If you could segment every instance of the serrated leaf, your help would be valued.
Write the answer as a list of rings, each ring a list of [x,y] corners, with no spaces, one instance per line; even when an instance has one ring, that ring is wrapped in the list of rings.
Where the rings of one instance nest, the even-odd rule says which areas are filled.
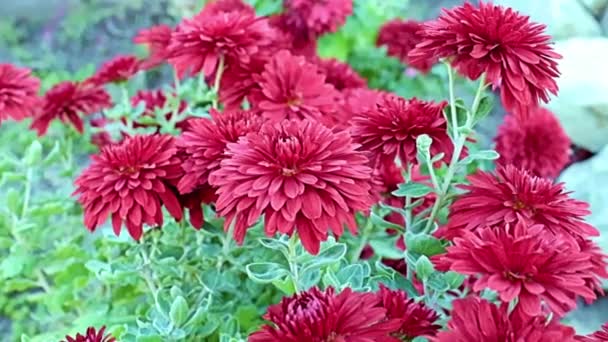
[[[407,197],[418,198],[423,197],[427,195],[432,192],[433,192],[433,188],[432,188],[425,184],[419,183],[409,182],[411,183],[401,184],[399,185],[397,190],[393,191],[392,194],[398,197]]]
[[[447,271],[449,272],[444,273],[444,278],[448,285],[451,289],[457,289],[464,283],[465,277],[465,276],[458,273],[451,271]]]
[[[447,291],[451,288],[450,287],[445,279],[443,274],[438,272],[434,272],[436,273],[432,273],[428,279],[425,284],[431,289],[436,292],[442,293]]]
[[[483,96],[479,103],[478,107],[476,111],[473,115],[474,123],[476,123],[482,120],[489,114],[493,107],[493,100],[491,96],[487,95]]]
[[[430,256],[441,254],[445,252],[445,248],[442,242],[436,238],[430,235],[426,234],[415,234],[408,231],[405,238],[406,240],[406,246],[409,253],[415,253],[423,255]]]
[[[425,281],[433,274],[435,270],[433,265],[429,259],[425,255],[421,255],[418,259],[415,266],[416,274],[420,280]]]
[[[185,299],[185,298],[181,296],[177,296],[171,305],[169,315],[171,322],[175,327],[180,327],[186,320],[188,316],[189,309],[188,304]]]
[[[394,236],[387,236],[376,239],[371,240],[370,244],[374,251],[374,253],[382,257],[390,259],[401,259],[404,255],[404,251],[399,250],[396,245],[396,241],[402,237],[399,234]]]
[[[349,265],[339,270],[336,276],[342,288],[347,287],[354,289],[359,289],[363,286],[364,278],[364,273],[363,266],[359,264],[352,264],[354,265]]]
[[[270,283],[283,277],[289,274],[289,270],[285,269],[283,265],[277,263],[269,262],[261,262],[257,263],[253,263],[246,266],[246,271],[250,279],[262,283]]]
[[[288,252],[288,244],[284,241],[278,239],[264,238],[260,238],[258,241],[266,248],[280,251],[287,255]]]
[[[303,270],[319,268],[332,264],[337,262],[344,257],[347,249],[345,244],[341,243],[336,243],[325,249],[322,249],[320,253],[314,257],[311,261],[307,262]]]

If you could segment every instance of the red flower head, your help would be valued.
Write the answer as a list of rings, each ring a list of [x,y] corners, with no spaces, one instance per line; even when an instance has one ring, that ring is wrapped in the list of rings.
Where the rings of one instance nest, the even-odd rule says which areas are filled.
[[[385,314],[386,310],[379,305],[380,298],[373,293],[360,293],[354,292],[349,288],[344,289],[340,294],[335,294],[331,287],[324,291],[314,288],[291,297],[282,298],[281,303],[270,306],[264,318],[274,324],[265,325],[258,331],[249,336],[249,342],[286,342],[337,341],[352,342],[360,341],[373,342],[398,342],[399,340],[389,335],[400,327],[400,320],[386,319]]]
[[[590,335],[586,336],[576,336],[576,341],[585,342],[608,342],[608,322],[601,327],[601,330],[597,331]]]
[[[315,0],[284,0],[283,4],[285,9],[286,24],[290,27],[291,31],[297,32],[297,35],[307,37],[311,40],[314,40],[322,34],[334,32],[346,22],[346,18],[353,13],[353,0],[325,0],[321,1]]]
[[[262,120],[258,113],[251,111],[235,111],[220,113],[211,109],[212,119],[199,119],[191,120],[189,126],[177,141],[185,157],[182,166],[185,172],[178,184],[178,190],[182,193],[188,193],[197,188],[208,186],[208,179],[211,172],[219,169],[220,163],[225,157],[226,144],[237,142],[240,137],[252,132],[258,132],[262,125]]]
[[[402,63],[409,65],[424,73],[428,73],[433,66],[438,60],[434,55],[426,59],[420,59],[413,61],[409,58],[408,54],[422,39],[420,32],[422,28],[422,23],[412,20],[407,21],[400,19],[395,19],[384,24],[380,29],[376,43],[379,47],[383,45],[387,46],[387,55],[400,59]]]
[[[568,311],[576,307],[576,296],[591,300],[595,299],[596,295],[588,285],[597,283],[599,279],[596,268],[590,261],[591,255],[585,251],[581,251],[578,245],[556,237],[549,239],[543,234],[541,225],[528,227],[523,223],[519,223],[514,227],[481,230],[475,233],[467,232],[462,236],[454,239],[454,245],[447,248],[447,254],[441,258],[441,263],[451,264],[450,269],[463,274],[474,276],[476,280],[473,286],[473,291],[479,291],[485,288],[489,288],[498,292],[501,301],[507,303],[518,297],[517,308],[529,316],[539,316],[542,312],[541,308],[543,304],[551,311],[561,317]],[[605,275],[606,263],[603,267]]]
[[[208,77],[214,74],[223,55],[226,67],[230,68],[236,65],[247,64],[251,63],[251,56],[266,48],[271,44],[274,33],[265,19],[257,18],[253,14],[241,11],[225,12],[213,14],[208,14],[203,11],[192,19],[184,19],[173,33],[169,50],[170,56],[169,60],[181,77],[188,72],[192,75],[202,72]]]
[[[392,335],[407,341],[420,336],[434,336],[442,326],[434,323],[439,319],[439,315],[435,312],[427,307],[422,303],[417,303],[412,299],[408,299],[407,294],[401,290],[390,290],[381,284],[379,294],[381,301],[380,306],[387,310],[386,315],[388,319],[395,319],[400,321],[401,325]]]
[[[225,71],[221,78],[219,94],[221,102],[227,110],[236,110],[241,109],[243,101],[246,99],[250,102],[251,94],[255,91],[259,91],[259,84],[254,80],[263,70],[268,58],[259,54],[252,56],[251,63],[247,65],[239,65],[232,67]]]
[[[27,117],[32,116],[36,113],[36,109],[39,104],[38,92],[40,85],[40,81],[31,75],[31,71],[28,69],[16,67],[10,64],[4,64],[0,63],[0,123],[10,117],[14,120],[19,121]]]
[[[343,233],[345,223],[352,233],[356,233],[355,211],[367,210],[371,204],[370,187],[371,169],[367,166],[368,161],[352,142],[347,132],[334,133],[324,126],[313,122],[292,120],[263,126],[259,134],[249,134],[237,143],[228,143],[227,158],[222,161],[220,169],[211,174],[209,182],[218,188],[217,213],[226,217],[225,229],[234,224],[234,236],[237,242],[242,243],[248,226],[252,226],[263,213],[265,220],[265,230],[268,237],[278,232],[291,235],[296,229],[305,248],[312,254],[318,253],[320,242],[327,240],[328,230],[338,237]]]
[[[530,22],[529,18],[511,9],[496,5],[483,3],[481,0],[478,8],[468,3],[450,10],[444,10],[440,18],[423,24],[422,40],[409,55],[412,62],[425,61],[431,58],[452,58],[452,64],[464,75],[475,81],[484,71],[487,76],[487,81],[495,87],[500,87],[502,102],[507,111],[522,114],[526,113],[528,107],[536,107],[540,100],[549,101],[548,92],[557,94],[558,88],[555,78],[559,76],[556,59],[562,58],[559,54],[555,53],[549,43],[550,37],[544,34],[545,25]]]
[[[308,119],[330,124],[335,120],[336,103],[339,93],[329,84],[325,83],[325,76],[319,73],[315,65],[307,62],[304,57],[296,57],[284,49],[275,55],[266,65],[264,71],[256,79],[261,89],[253,94],[252,103],[263,113],[264,117],[276,122],[286,119]]]
[[[352,134],[355,141],[361,144],[363,149],[369,152],[373,161],[384,160],[392,161],[398,156],[403,164],[416,163],[416,139],[419,135],[428,134],[433,140],[431,147],[431,154],[445,153],[445,158],[450,158],[453,145],[447,133],[447,125],[442,112],[447,102],[436,103],[423,101],[416,99],[406,100],[395,95],[389,95],[382,98],[374,108],[366,112],[355,114],[352,121]]]
[[[291,21],[289,16],[285,14],[279,14],[268,17],[269,23],[278,33],[280,42],[282,42],[283,48],[289,50],[293,55],[306,57],[306,58],[311,60],[317,57],[317,43],[316,41],[317,37],[310,37],[307,31],[302,32],[295,29],[290,25]]]
[[[131,236],[138,241],[141,237],[143,224],[163,226],[163,218],[161,205],[165,205],[170,214],[177,220],[182,219],[182,209],[178,200],[171,187],[182,176],[181,161],[176,154],[177,150],[172,136],[156,135],[140,135],[126,138],[119,144],[106,146],[99,155],[93,155],[91,164],[75,181],[76,189],[73,195],[79,195],[78,200],[84,208],[84,223],[89,230],[93,231],[111,215],[114,232],[119,235],[122,223],[124,222]]]
[[[499,307],[485,300],[474,296],[469,298],[454,300],[448,330],[439,332],[437,337],[432,339],[433,342],[501,342],[505,341],[545,342],[574,342],[574,329],[563,325],[556,321],[546,322],[545,317],[528,317],[520,315],[515,312],[509,315],[507,305]]]
[[[167,99],[163,90],[139,90],[131,99],[131,105],[136,107],[139,103],[143,102],[145,106],[145,112],[141,115],[153,117],[155,116],[155,110],[164,108]],[[186,109],[187,103],[182,100],[178,111],[180,113]],[[186,123],[189,119],[177,123],[176,127],[182,128],[186,127]],[[150,125],[141,123],[135,122],[133,127],[145,127]],[[164,115],[169,120],[174,113],[169,112]]]
[[[545,230],[556,235],[567,235],[583,238],[600,235],[598,231],[592,226],[584,222],[584,216],[590,214],[587,203],[570,198],[564,189],[564,184],[554,184],[552,180],[536,177],[511,165],[504,167],[499,167],[495,174],[487,172],[479,171],[468,178],[470,184],[461,187],[469,192],[458,197],[451,207],[447,226],[442,229],[447,238],[452,238],[461,234],[463,230],[475,230],[489,226],[502,226],[506,223],[513,224],[520,222],[526,222],[530,224],[541,224],[545,226]]]
[[[86,81],[99,86],[109,83],[120,83],[128,80],[141,70],[141,63],[135,56],[129,55],[121,56],[116,57],[109,61],[105,62],[97,72],[97,73]]]
[[[74,125],[78,132],[82,133],[84,129],[82,118],[78,115],[90,115],[112,106],[110,95],[102,88],[84,83],[77,83],[66,81],[56,85],[45,94],[41,111],[34,119],[30,127],[36,130],[40,136],[45,134],[51,121],[58,118],[67,123],[69,121]]]
[[[558,176],[561,171],[569,161],[570,140],[557,119],[549,110],[541,108],[530,109],[530,116],[524,119],[511,115],[506,116],[503,124],[499,127],[496,139],[496,149],[500,156],[499,163],[505,165],[512,164],[519,168],[524,169],[539,177],[554,178]]]
[[[79,333],[74,337],[66,336],[66,340],[62,342],[114,342],[117,340],[110,335],[104,335],[105,329],[105,325],[98,331],[93,327],[89,327],[86,332],[84,336]]]
[[[168,49],[171,40],[172,28],[166,25],[157,25],[149,28],[140,30],[133,40],[135,44],[147,45],[149,50],[149,55],[147,59],[142,62],[141,67],[143,69],[148,69],[153,68],[165,62],[169,56]]]
[[[214,15],[229,12],[243,12],[251,15],[255,15],[255,9],[250,5],[245,3],[241,0],[213,0],[207,3],[203,9],[202,14],[207,15]]]
[[[341,91],[348,89],[366,88],[366,80],[359,75],[347,64],[332,58],[333,59],[319,59],[316,64],[319,68],[320,72],[326,76],[325,82],[333,85],[336,90]]]

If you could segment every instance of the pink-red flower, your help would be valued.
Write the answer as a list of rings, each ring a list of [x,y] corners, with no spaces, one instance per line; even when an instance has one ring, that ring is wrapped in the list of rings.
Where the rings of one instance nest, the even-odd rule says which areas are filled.
[[[172,187],[182,175],[181,160],[177,155],[177,149],[171,136],[159,135],[138,135],[126,138],[119,144],[106,146],[99,155],[92,156],[92,162],[75,181],[76,190],[73,195],[78,195],[78,200],[84,210],[84,224],[89,230],[93,231],[111,216],[114,233],[119,235],[123,222],[133,239],[139,240],[143,232],[142,226],[144,223],[150,226],[163,226],[162,204],[177,221],[182,219],[182,209]]]
[[[507,305],[503,305],[499,307],[483,299],[476,297],[470,297],[463,299],[458,299],[453,302],[453,308],[447,330],[439,332],[438,336],[430,340],[434,342],[519,342],[574,342],[574,329],[563,325],[556,321],[547,322],[545,318],[540,316],[534,317],[527,317],[514,312],[509,314]]]
[[[401,320],[386,319],[386,310],[379,305],[380,298],[373,293],[357,293],[347,288],[337,295],[332,287],[322,291],[315,287],[305,292],[289,297],[283,298],[281,302],[269,307],[264,318],[272,323],[263,326],[260,330],[249,336],[249,342],[319,342],[323,341],[366,342],[398,342],[398,339],[389,335],[400,326]]]
[[[51,121],[55,119],[59,119],[65,123],[71,122],[79,133],[83,133],[84,126],[81,115],[90,115],[112,106],[110,95],[102,88],[86,83],[77,83],[66,81],[53,86],[44,96],[42,108],[32,122],[31,128],[36,130],[40,136],[45,134]]]
[[[500,156],[499,163],[505,165],[512,164],[537,176],[548,178],[556,178],[569,161],[570,140],[557,119],[549,110],[542,108],[530,109],[530,115],[525,119],[512,115],[507,115],[498,130],[498,134],[496,138],[496,149]]]
[[[555,234],[583,238],[600,235],[595,228],[584,221],[584,217],[590,213],[588,204],[571,198],[565,190],[563,184],[554,184],[552,180],[536,177],[525,171],[510,165],[505,167],[501,166],[494,173],[479,171],[475,174],[468,177],[470,184],[461,187],[469,192],[459,196],[450,208],[450,214],[447,225],[443,230],[446,237],[451,238],[459,235],[464,231],[478,230],[487,227],[502,226],[507,223],[512,224],[519,222],[525,222],[531,224],[543,224],[545,231]]]
[[[254,91],[259,91],[259,85],[255,79],[264,69],[265,64],[269,59],[259,54],[251,57],[251,62],[247,65],[239,65],[231,67],[223,73],[220,83],[219,96],[221,102],[226,110],[234,110],[241,109],[244,100],[251,101],[251,96]]]
[[[288,49],[293,55],[306,57],[306,58],[311,60],[317,57],[317,37],[311,37],[307,31],[308,30],[299,30],[292,27],[293,22],[286,13],[278,14],[268,17],[269,24],[278,32],[278,39],[284,49]]]
[[[326,0],[322,1],[312,0],[284,0],[284,4],[286,23],[292,31],[297,32],[297,35],[307,37],[311,40],[314,40],[322,34],[334,32],[345,23],[347,17],[353,13],[353,0]]]
[[[89,327],[84,335],[78,333],[75,337],[65,336],[66,340],[62,342],[114,342],[117,340],[109,334],[105,335],[105,325],[97,331],[94,327]]]
[[[140,30],[132,41],[136,44],[147,45],[149,52],[149,56],[142,62],[141,67],[143,69],[148,69],[153,68],[167,61],[169,54],[168,48],[171,40],[172,28],[163,24]]]
[[[332,58],[330,59],[319,59],[316,63],[319,68],[319,71],[326,76],[325,82],[333,85],[336,90],[341,91],[348,89],[352,89],[363,88],[367,86],[365,78],[363,78],[347,64]]]
[[[10,64],[6,64],[0,63],[0,123],[9,118],[18,121],[34,115],[40,102],[38,96],[38,92],[40,85],[40,81],[31,75],[31,71],[28,69],[16,67]]]
[[[211,0],[205,4],[202,13],[206,15],[214,15],[229,12],[234,12],[234,11],[247,13],[248,14],[255,15],[255,9],[250,5],[245,3],[241,0]]]
[[[410,20],[406,21],[401,19],[394,19],[384,24],[380,29],[376,44],[379,46],[386,46],[388,55],[400,59],[402,63],[411,66],[426,74],[438,61],[437,57],[432,56],[427,59],[420,59],[412,61],[407,54],[423,39],[420,33],[423,27],[421,22]]]
[[[432,58],[449,58],[458,71],[469,78],[474,80],[480,77],[482,73],[486,73],[488,82],[500,88],[502,102],[507,111],[515,113],[521,116],[527,114],[527,109],[536,107],[540,100],[547,102],[549,98],[548,93],[557,94],[558,88],[555,80],[559,75],[557,60],[562,57],[554,51],[550,44],[550,37],[544,33],[545,25],[530,22],[528,17],[520,14],[512,9],[480,1],[478,8],[468,2],[451,10],[444,10],[440,17],[423,25],[422,40],[408,56],[414,63]]]
[[[398,156],[403,164],[416,163],[416,138],[423,134],[429,135],[433,140],[431,147],[431,154],[445,153],[445,158],[449,158],[453,149],[453,144],[447,133],[447,124],[442,113],[447,102],[435,103],[415,99],[406,100],[395,95],[389,95],[383,97],[374,108],[366,112],[356,114],[353,118],[351,132],[354,139],[357,143],[361,144],[363,149],[369,152],[373,161],[384,160],[392,161]]]
[[[480,230],[475,233],[467,232],[460,237],[454,239],[454,245],[447,248],[447,254],[441,258],[441,263],[449,264],[451,270],[474,277],[473,291],[479,291],[488,288],[498,292],[500,300],[507,303],[517,298],[517,309],[532,317],[541,315],[544,308],[561,317],[576,307],[576,300],[578,296],[591,300],[596,298],[594,285],[600,281],[594,265],[590,261],[591,255],[569,241],[555,237],[547,238],[541,225],[528,226],[524,223],[519,223],[514,226]],[[606,262],[602,266],[605,275]]]
[[[97,72],[97,73],[86,81],[99,86],[109,83],[119,83],[127,81],[141,70],[141,61],[136,56],[130,55],[119,55],[103,64]]]
[[[225,230],[234,224],[234,237],[237,242],[242,243],[248,227],[252,226],[262,214],[265,219],[264,229],[267,235],[272,236],[278,232],[291,235],[296,229],[305,249],[312,254],[318,254],[320,242],[327,240],[329,230],[337,237],[342,236],[345,224],[353,234],[358,230],[354,216],[356,211],[367,210],[372,202],[370,192],[371,169],[366,158],[352,142],[347,132],[334,133],[323,125],[309,121],[286,120],[280,123],[264,125],[259,133],[251,133],[237,142],[227,144],[227,158],[222,161],[220,169],[211,174],[209,182],[218,188],[217,212],[225,218]]]
[[[576,341],[583,342],[607,342],[608,340],[608,322],[601,327],[601,330],[599,330],[587,336],[578,336],[576,337]]]
[[[325,77],[320,73],[315,65],[306,61],[304,57],[294,56],[286,50],[281,50],[266,64],[265,69],[256,79],[261,89],[252,95],[252,101],[256,108],[260,110],[267,119],[278,122],[284,119],[307,119],[321,122],[330,125],[335,121],[336,105],[336,99],[340,96],[333,86],[325,82]]]

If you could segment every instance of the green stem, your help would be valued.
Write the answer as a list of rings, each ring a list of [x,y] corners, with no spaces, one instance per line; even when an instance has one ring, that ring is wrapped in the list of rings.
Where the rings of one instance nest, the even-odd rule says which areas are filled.
[[[453,133],[453,139],[455,140],[459,137],[458,127],[457,114],[455,98],[454,85],[454,79],[453,70],[450,64],[446,62],[446,66],[448,71],[449,91],[450,110],[451,116],[452,125]]]
[[[288,261],[290,269],[292,282],[296,293],[300,292],[298,284],[299,282],[298,266],[295,260],[296,258],[296,247],[298,243],[298,238],[296,234],[293,234],[290,238],[288,244]]]
[[[405,227],[404,232],[411,228],[412,226],[412,208],[410,208],[412,200],[411,196],[406,196],[405,199]],[[408,183],[412,181],[411,175],[412,173],[412,164],[408,162],[407,168],[407,172],[405,176],[405,182]]]
[[[483,92],[487,86],[486,81],[486,75],[484,72],[480,78],[479,83],[471,109],[471,115],[475,115],[479,107],[479,105],[481,101]]]
[[[368,218],[365,225],[362,230],[361,235],[359,242],[354,250],[353,254],[351,256],[351,263],[356,263],[360,258],[360,256],[365,247],[368,243],[369,239],[369,235],[371,230],[373,226],[372,222],[370,218]]]
[[[225,59],[223,55],[221,55],[219,60],[219,64],[216,73],[213,88],[214,94],[214,98],[212,102],[212,106],[214,109],[218,109],[219,101],[219,89],[222,76],[225,66]]]

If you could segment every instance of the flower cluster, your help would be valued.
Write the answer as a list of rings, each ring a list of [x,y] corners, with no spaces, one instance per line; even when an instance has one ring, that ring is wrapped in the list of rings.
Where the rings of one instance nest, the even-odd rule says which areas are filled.
[[[93,327],[87,328],[85,335],[79,333],[74,337],[66,336],[66,340],[63,342],[114,342],[117,340],[109,334],[105,335],[105,325],[98,330]]]

